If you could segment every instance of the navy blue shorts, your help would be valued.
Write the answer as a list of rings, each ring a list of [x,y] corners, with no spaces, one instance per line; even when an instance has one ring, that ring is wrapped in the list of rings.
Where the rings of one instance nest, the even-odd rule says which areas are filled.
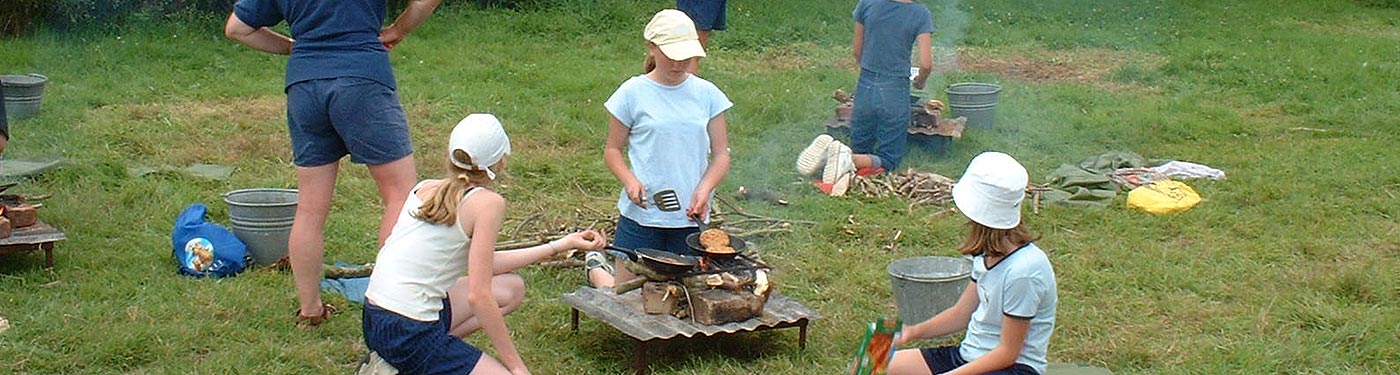
[[[405,114],[394,89],[372,80],[358,77],[342,77],[298,82],[287,88],[287,116],[295,166],[312,167],[334,163],[349,153],[352,162],[371,165],[395,161],[413,153]]]
[[[422,322],[408,318],[367,302],[363,311],[362,326],[367,347],[378,354],[403,374],[467,374],[475,367],[484,352],[449,334],[451,321],[450,301],[444,299],[438,322]]]
[[[615,230],[614,245],[626,249],[647,248],[685,255],[700,255],[689,247],[685,240],[688,235],[699,231],[697,227],[673,228],[663,228],[642,226],[637,222],[624,216],[620,216]]]
[[[935,348],[925,348],[921,349],[921,353],[931,372],[935,374],[938,374],[950,371],[968,363],[961,355],[957,346],[946,346]],[[1011,367],[1004,369],[985,373],[995,375],[1041,375],[1032,367],[1022,363],[1015,363]]]
[[[725,30],[727,26],[726,19],[726,0],[677,0],[676,4],[677,8],[687,14],[694,22],[698,30]]]

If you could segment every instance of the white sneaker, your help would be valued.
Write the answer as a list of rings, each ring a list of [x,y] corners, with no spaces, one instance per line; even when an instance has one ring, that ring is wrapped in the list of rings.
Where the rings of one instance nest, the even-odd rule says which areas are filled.
[[[827,147],[826,160],[822,175],[822,182],[827,183],[835,183],[841,176],[854,173],[855,169],[852,157],[852,150],[848,147],[838,141],[834,141]]]
[[[826,148],[834,141],[832,137],[826,134],[821,134],[814,139],[800,154],[796,162],[796,168],[799,173],[804,176],[809,176],[819,171],[826,159]]]
[[[361,364],[356,374],[359,375],[395,375],[400,372],[375,352],[371,351],[365,360]]]

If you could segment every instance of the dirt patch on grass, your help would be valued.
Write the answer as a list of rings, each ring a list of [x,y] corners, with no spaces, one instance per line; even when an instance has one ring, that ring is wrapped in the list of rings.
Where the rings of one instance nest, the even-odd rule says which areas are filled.
[[[1357,20],[1357,22],[1341,24],[1317,24],[1305,21],[1297,21],[1296,26],[1311,30],[1334,34],[1340,34],[1344,36],[1356,36],[1376,38],[1389,39],[1400,41],[1400,29],[1392,25],[1386,25],[1374,22],[1369,22]]]
[[[994,74],[1004,79],[1037,83],[1071,82],[1113,88],[1121,88],[1129,85],[1109,80],[1113,73],[1126,66],[1136,65],[1145,70],[1154,70],[1165,64],[1166,58],[1146,53],[1118,51],[1105,49],[1086,49],[1055,51],[1044,50],[1003,54],[977,49],[959,49],[955,62],[940,62],[942,66],[935,68],[946,71],[955,69],[972,72]]]
[[[138,104],[109,105],[97,108],[89,113],[90,126],[85,129],[109,140],[108,144],[119,152],[141,159],[155,160],[172,165],[185,165],[195,163],[232,164],[243,159],[290,159],[289,142],[286,134],[285,117],[285,100],[279,96]]]

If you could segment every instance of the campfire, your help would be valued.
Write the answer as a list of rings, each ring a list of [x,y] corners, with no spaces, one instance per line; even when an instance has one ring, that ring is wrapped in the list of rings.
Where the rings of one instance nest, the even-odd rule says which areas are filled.
[[[682,318],[690,318],[700,324],[712,325],[746,320],[760,315],[773,287],[768,277],[772,267],[741,251],[746,247],[742,239],[735,238],[717,229],[692,235],[691,246],[703,255],[694,259],[693,265],[686,267],[663,266],[649,261],[628,263],[627,267],[641,276],[634,280],[618,284],[615,288],[616,293],[621,294],[640,287],[643,300],[643,310],[649,314],[667,314]],[[712,243],[712,239],[718,236],[726,239]]]

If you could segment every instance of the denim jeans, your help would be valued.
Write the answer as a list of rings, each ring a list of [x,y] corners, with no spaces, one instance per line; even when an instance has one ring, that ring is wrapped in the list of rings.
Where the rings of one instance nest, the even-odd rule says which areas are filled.
[[[908,77],[896,77],[884,76],[862,70],[857,84],[851,121],[851,149],[856,154],[872,154],[881,159],[881,167],[888,171],[898,166],[906,152],[908,126],[911,120],[910,103],[910,82]]]

